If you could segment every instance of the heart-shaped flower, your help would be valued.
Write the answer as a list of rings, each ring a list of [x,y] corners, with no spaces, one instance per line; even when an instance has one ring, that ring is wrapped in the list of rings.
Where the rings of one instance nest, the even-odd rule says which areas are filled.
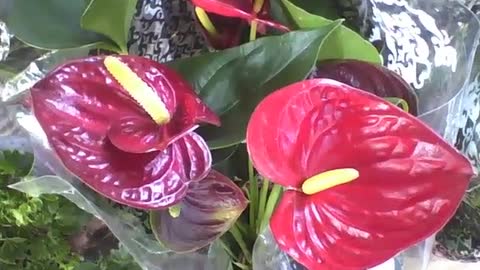
[[[268,15],[269,1],[259,0],[191,0],[195,8],[196,16],[201,26],[203,31],[213,48],[218,49],[224,49],[236,46],[240,44],[242,32],[248,25],[246,22],[257,25],[259,23],[258,31],[262,33],[265,32],[265,26],[273,27],[282,31],[289,31],[288,27],[276,22],[271,21]]]
[[[34,114],[45,132],[52,147],[67,169],[77,176],[86,184],[101,194],[117,202],[134,207],[148,209],[162,209],[177,203],[185,196],[189,182],[203,179],[209,172],[211,165],[211,155],[207,146],[203,139],[192,131],[201,123],[219,124],[219,119],[200,99],[186,82],[174,72],[159,63],[141,57],[125,56],[104,56],[81,59],[67,63],[50,73],[31,89],[31,98]]]
[[[414,117],[376,96],[330,79],[313,79],[293,84],[271,94],[260,103],[252,115],[247,132],[247,147],[253,163],[261,175],[287,188],[270,221],[271,230],[280,248],[310,270],[364,270],[379,264],[394,256],[399,252],[435,233],[451,218],[459,204],[474,173],[469,161],[429,128]]]
[[[215,240],[229,230],[247,206],[248,202],[244,195],[243,191],[232,181],[228,178],[215,170],[211,170],[209,174],[201,181],[192,182],[184,199],[177,205],[179,213],[172,215],[172,211],[166,210],[152,211],[151,216],[151,227],[156,237],[163,245],[176,252],[190,252],[202,248]]]

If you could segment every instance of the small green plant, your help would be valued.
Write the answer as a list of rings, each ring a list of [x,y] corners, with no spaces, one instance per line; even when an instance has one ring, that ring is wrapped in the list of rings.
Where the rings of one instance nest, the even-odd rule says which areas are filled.
[[[65,198],[55,195],[43,195],[39,197],[32,197],[7,187],[30,173],[33,162],[33,156],[15,151],[2,151],[0,155],[0,270],[85,270],[89,269],[102,270],[120,270],[124,269],[134,270],[139,268],[128,253],[122,249],[116,249],[109,252],[107,256],[100,256],[96,262],[85,262],[82,256],[72,252],[70,237],[78,233],[87,222],[92,219],[91,215],[83,211]]]

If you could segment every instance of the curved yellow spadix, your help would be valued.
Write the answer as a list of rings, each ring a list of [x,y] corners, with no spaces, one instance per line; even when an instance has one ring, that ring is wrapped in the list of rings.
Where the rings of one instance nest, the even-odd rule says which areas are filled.
[[[155,91],[124,63],[112,56],[107,56],[104,61],[104,64],[107,70],[115,79],[130,95],[134,99],[138,102],[141,106],[157,124],[164,124],[170,122],[170,115],[164,103]]]
[[[312,195],[330,188],[353,181],[359,177],[359,173],[356,169],[350,168],[344,168],[342,169],[337,169],[324,172],[314,176],[306,180],[302,185],[302,192],[308,195]]]

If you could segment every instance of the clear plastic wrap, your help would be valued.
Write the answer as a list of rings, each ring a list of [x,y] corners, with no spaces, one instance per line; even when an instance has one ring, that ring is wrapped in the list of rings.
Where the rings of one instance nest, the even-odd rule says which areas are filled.
[[[175,254],[161,246],[152,233],[148,233],[143,224],[146,220],[138,216],[134,211],[130,211],[126,208],[121,207],[103,198],[84,185],[67,171],[50,148],[46,137],[34,116],[27,112],[19,112],[17,116],[19,122],[31,135],[31,141],[34,152],[35,160],[34,168],[35,174],[30,178],[12,185],[9,187],[37,197],[42,194],[60,194],[74,203],[80,208],[92,214],[101,219],[135,259],[143,269],[156,270],[184,269],[189,270],[224,270],[230,267],[230,259],[217,242],[213,244],[208,248],[195,253],[183,254]]]
[[[266,229],[258,238],[254,246],[252,262],[253,260],[253,269],[258,270],[306,270],[304,267],[296,263],[287,255],[281,251],[279,249],[274,239],[270,229]],[[377,267],[368,270],[401,270],[402,261],[400,257],[397,257],[392,259]]]

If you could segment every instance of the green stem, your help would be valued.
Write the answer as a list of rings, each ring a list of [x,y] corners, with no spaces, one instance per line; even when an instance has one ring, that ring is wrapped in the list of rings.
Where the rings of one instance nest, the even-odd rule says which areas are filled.
[[[253,165],[251,161],[249,160],[248,165],[249,181],[250,197],[249,220],[250,226],[254,231],[255,229],[256,219],[256,215],[258,207],[258,182],[254,172]]]
[[[230,230],[230,232],[242,251],[248,263],[251,263],[251,260],[252,256],[249,249],[248,248],[239,229],[238,229],[237,225],[233,225]]]
[[[260,221],[261,221],[265,212],[265,208],[269,189],[269,182],[268,180],[264,178],[263,180],[262,187],[260,192],[260,196],[259,203],[257,220]],[[260,225],[262,224],[257,224],[257,233],[260,232]]]
[[[219,239],[219,242],[222,247],[226,252],[234,261],[238,261],[239,259],[222,239]]]
[[[270,194],[268,200],[265,210],[265,212],[262,218],[261,224],[258,231],[262,232],[265,228],[267,225],[279,199],[282,193],[282,186],[278,185],[274,185]]]
[[[258,23],[257,21],[252,21],[250,29],[250,33],[249,38],[250,41],[254,41],[256,38]]]
[[[258,23],[257,21],[252,21],[250,31],[250,41],[254,41],[256,38]],[[265,0],[254,0],[254,3],[253,10],[255,14],[258,14],[261,10],[264,5]]]
[[[387,97],[384,99],[392,103],[397,106],[399,106],[400,105],[402,109],[403,110],[408,113],[410,109],[407,101],[401,98],[391,97]]]
[[[259,13],[264,5],[265,0],[255,0],[254,3],[253,10],[255,14]]]
[[[238,228],[243,235],[248,235],[250,230],[249,231],[249,227],[246,227],[248,226],[243,223],[238,221],[237,220],[236,224],[238,227]]]

